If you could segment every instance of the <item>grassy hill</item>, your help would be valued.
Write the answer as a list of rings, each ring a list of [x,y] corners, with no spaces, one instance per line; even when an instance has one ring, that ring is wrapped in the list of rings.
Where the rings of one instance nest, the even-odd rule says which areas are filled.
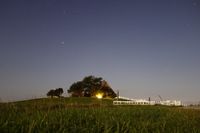
[[[75,133],[80,132],[86,133],[91,132],[91,133],[95,132],[99,133],[106,132],[111,133],[115,132],[119,133],[130,132],[160,132],[164,133],[173,132],[200,132],[200,110],[186,109],[174,107],[154,106],[112,106],[112,100],[108,99],[104,99],[100,100],[95,98],[52,98],[54,99],[46,98],[41,99],[36,99],[24,101],[9,103],[0,103],[0,133],[9,132],[43,132],[71,132]]]

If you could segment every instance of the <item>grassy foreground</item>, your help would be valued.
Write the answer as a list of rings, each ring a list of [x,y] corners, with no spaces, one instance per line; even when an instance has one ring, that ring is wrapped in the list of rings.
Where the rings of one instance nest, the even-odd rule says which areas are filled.
[[[59,132],[82,133],[114,133],[112,132],[121,133],[136,133],[140,132],[165,133],[170,133],[174,132],[179,133],[200,133],[200,110],[178,108],[176,107],[152,106],[112,106],[112,100],[100,100],[92,98],[74,98],[52,99],[38,99],[26,101],[17,102],[13,103],[0,103],[0,133],[5,133],[9,132],[13,133],[18,132],[22,132],[26,133],[33,132],[53,132],[51,133]]]

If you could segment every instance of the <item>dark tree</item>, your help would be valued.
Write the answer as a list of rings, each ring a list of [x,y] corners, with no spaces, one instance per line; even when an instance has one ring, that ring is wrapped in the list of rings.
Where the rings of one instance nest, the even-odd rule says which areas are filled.
[[[63,89],[62,88],[58,88],[54,90],[50,90],[47,94],[47,96],[50,96],[52,98],[54,96],[60,97],[62,95],[63,91]]]
[[[69,91],[68,89],[68,93],[71,93],[72,95],[72,97],[81,97],[85,94],[82,93],[84,93],[83,88],[83,83],[81,81],[77,81],[79,82],[74,83],[71,85]]]
[[[55,96],[60,97],[62,95],[63,91],[63,89],[61,88],[57,88],[56,90],[55,88],[54,94]]]
[[[50,90],[47,94],[47,96],[50,96],[52,98],[54,95],[54,91],[56,90]]]
[[[101,82],[101,87],[100,91],[103,92],[103,97],[108,97],[113,98],[117,97],[117,95],[112,89],[108,83],[104,80]]]
[[[103,93],[103,97],[108,97],[113,98],[117,96],[116,94],[108,84],[107,82],[100,77],[88,76],[86,77],[81,81],[76,82],[72,84],[68,90],[68,93],[70,93],[72,97],[83,97],[83,96],[87,97],[91,97],[95,96],[98,92],[102,92]]]
[[[102,78],[100,77],[89,76],[85,77],[82,81],[84,93],[84,96],[95,96],[97,92],[101,87]]]

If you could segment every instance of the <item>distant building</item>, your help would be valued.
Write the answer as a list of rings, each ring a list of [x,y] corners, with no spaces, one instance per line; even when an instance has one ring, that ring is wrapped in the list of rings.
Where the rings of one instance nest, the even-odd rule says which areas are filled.
[[[160,101],[161,106],[162,105],[173,106],[181,106],[182,104],[182,102],[177,100],[167,100],[165,101]]]
[[[133,99],[122,97],[119,96],[120,99],[125,99],[123,100],[119,100],[113,101],[113,105],[159,105],[174,106],[181,106],[182,104],[182,102],[177,100],[169,100],[163,101],[165,100],[161,101],[153,101],[142,99]]]

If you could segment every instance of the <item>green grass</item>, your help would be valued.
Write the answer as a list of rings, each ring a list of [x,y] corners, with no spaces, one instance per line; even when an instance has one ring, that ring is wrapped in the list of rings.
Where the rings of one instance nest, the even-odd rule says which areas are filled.
[[[18,102],[12,103],[0,103],[0,133],[9,132],[13,133],[18,132],[26,132],[24,133],[33,132],[54,132],[91,133],[114,133],[112,132],[121,133],[125,132],[129,133],[136,133],[140,132],[144,133],[148,132],[157,133],[169,133],[173,132],[180,133],[192,133],[190,132],[199,133],[200,131],[200,110],[185,109],[178,107],[152,106],[112,106],[112,100],[100,100],[93,98],[73,98],[51,99],[38,99]]]

